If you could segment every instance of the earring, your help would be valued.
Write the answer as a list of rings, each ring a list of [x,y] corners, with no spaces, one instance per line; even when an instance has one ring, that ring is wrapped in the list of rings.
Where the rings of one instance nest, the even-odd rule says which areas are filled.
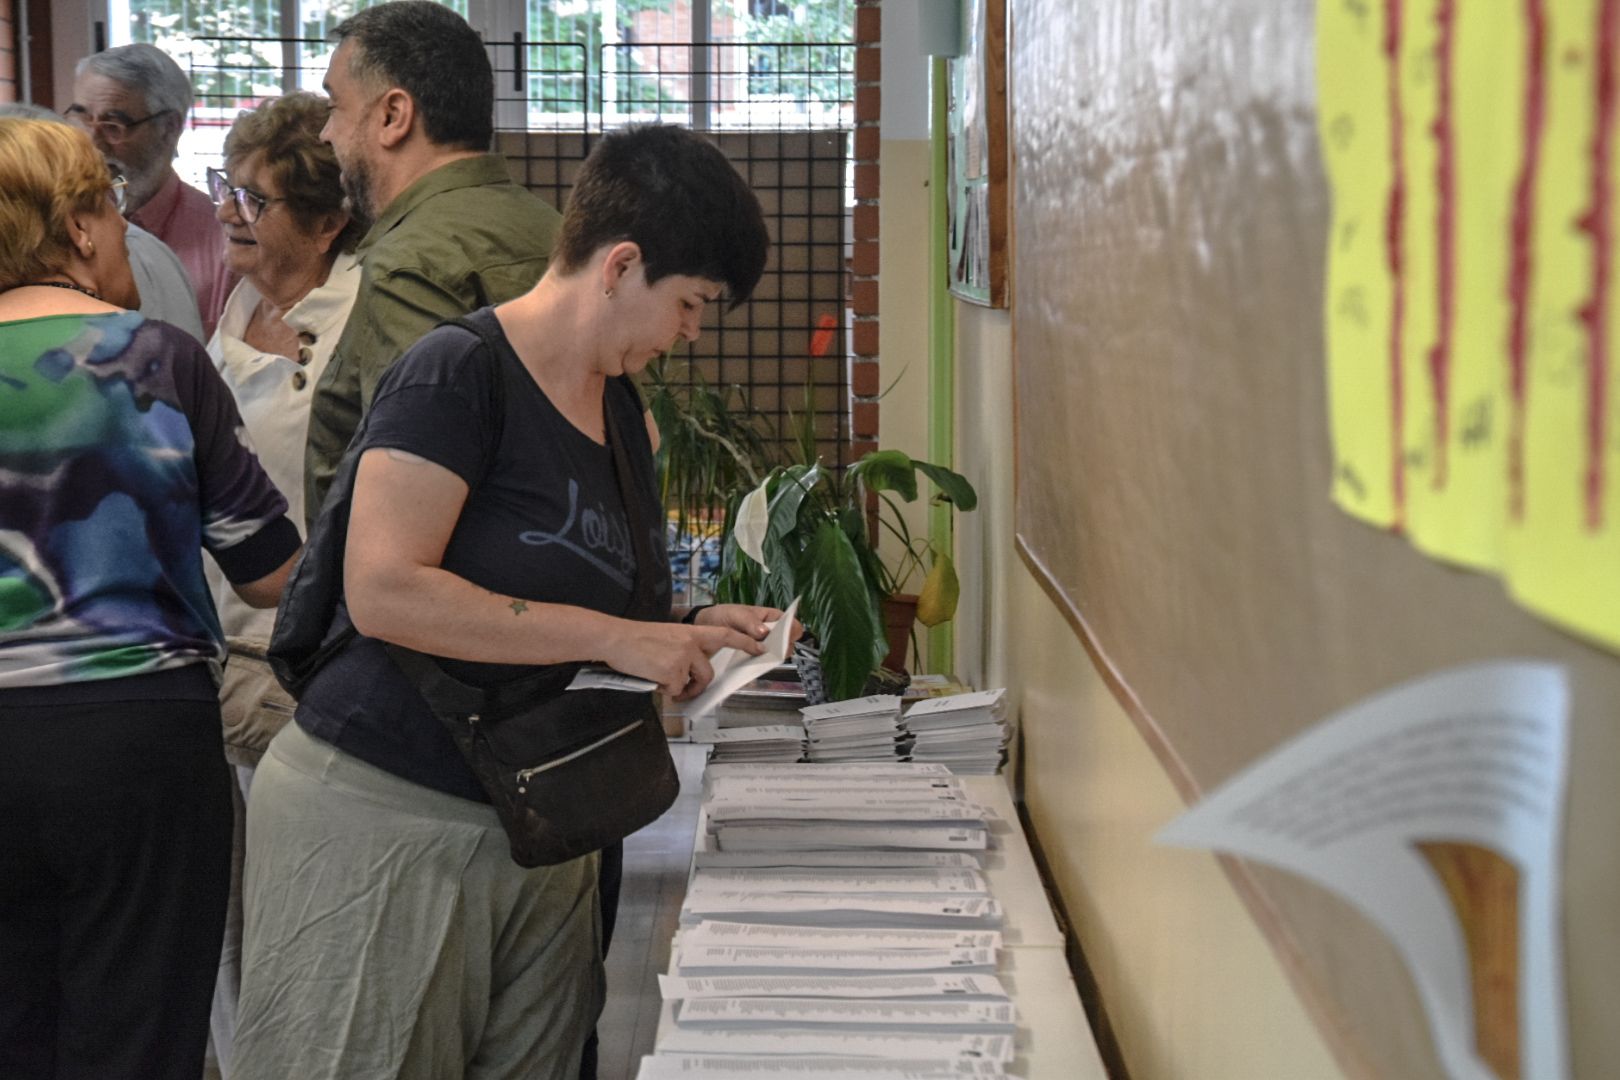
[[[87,245],[86,258],[93,258],[95,254],[95,247],[93,240],[87,239]]]

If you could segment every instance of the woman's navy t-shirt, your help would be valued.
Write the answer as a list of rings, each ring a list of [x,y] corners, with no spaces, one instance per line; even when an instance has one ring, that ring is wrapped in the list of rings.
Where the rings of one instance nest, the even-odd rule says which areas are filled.
[[[494,365],[487,362],[480,340],[464,329],[441,326],[409,349],[382,379],[360,437],[362,447],[406,450],[447,468],[467,482],[471,491],[442,559],[444,569],[503,596],[583,607],[618,616],[628,609],[637,562],[609,448],[592,440],[559,413],[497,331],[505,399],[499,446],[492,418]],[[317,674],[300,702],[296,720],[307,732],[399,777],[452,795],[489,801],[442,725],[377,640],[359,635]],[[628,378],[608,379],[605,392],[634,471],[633,484],[655,553],[664,550],[663,520],[640,398]],[[445,671],[471,684],[490,685],[533,672],[531,667],[446,661]],[[670,588],[668,563],[653,567],[660,609],[668,612]],[[499,327],[487,309],[472,316]]]

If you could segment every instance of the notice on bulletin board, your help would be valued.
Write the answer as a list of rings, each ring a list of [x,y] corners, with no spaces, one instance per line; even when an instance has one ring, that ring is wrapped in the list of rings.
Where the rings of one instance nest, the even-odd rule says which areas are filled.
[[[1348,514],[1398,532],[1431,557],[1499,575],[1521,605],[1583,637],[1620,650],[1620,395],[1610,359],[1617,341],[1614,194],[1620,135],[1620,0],[1533,0],[1503,7],[1446,0],[1320,0],[1317,19],[1320,139],[1334,200],[1325,312],[1334,457],[1333,498]]]
[[[1441,1059],[1455,1080],[1566,1077],[1568,1056],[1559,927],[1559,856],[1567,761],[1568,687],[1560,667],[1532,662],[1498,662],[1444,671],[1384,692],[1328,718],[1232,778],[1160,832],[1159,842],[1242,855],[1303,876],[1343,897],[1386,933],[1401,952],[1424,1005]]]

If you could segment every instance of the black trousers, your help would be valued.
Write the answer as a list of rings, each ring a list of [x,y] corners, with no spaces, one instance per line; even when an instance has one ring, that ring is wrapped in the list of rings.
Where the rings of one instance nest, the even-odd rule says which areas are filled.
[[[197,1080],[202,1070],[212,994],[221,948],[230,870],[231,828],[230,777],[223,757],[218,702],[135,702],[23,707],[0,703],[0,1078],[19,1080]]]

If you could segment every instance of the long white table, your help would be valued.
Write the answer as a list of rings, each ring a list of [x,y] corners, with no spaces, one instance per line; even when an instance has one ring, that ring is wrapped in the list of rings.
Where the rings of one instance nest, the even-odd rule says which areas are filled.
[[[968,793],[991,813],[992,849],[980,857],[991,894],[1003,907],[1003,944],[997,973],[1020,1013],[1015,1057],[1007,1073],[1028,1080],[1108,1080],[1065,958],[1063,937],[1054,918],[1005,781],[999,776],[961,778]],[[666,1001],[660,1015],[657,1044],[674,1028],[674,1008]],[[709,849],[706,814],[700,814],[693,850]]]

